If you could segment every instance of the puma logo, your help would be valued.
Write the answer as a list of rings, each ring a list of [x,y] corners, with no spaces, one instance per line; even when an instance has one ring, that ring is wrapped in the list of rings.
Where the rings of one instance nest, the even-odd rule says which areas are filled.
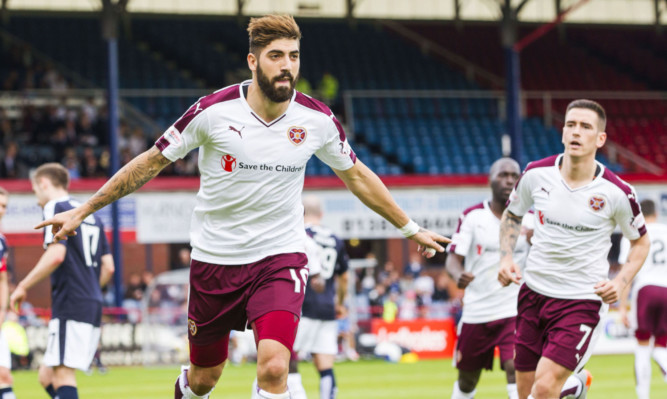
[[[230,125],[229,127],[229,131],[230,130],[237,132],[240,138],[242,138],[242,131],[245,127],[244,125],[241,129],[241,130],[239,130],[234,127]]]
[[[547,193],[548,196],[550,194],[550,190],[545,189],[547,188],[541,187],[541,191],[543,191]]]

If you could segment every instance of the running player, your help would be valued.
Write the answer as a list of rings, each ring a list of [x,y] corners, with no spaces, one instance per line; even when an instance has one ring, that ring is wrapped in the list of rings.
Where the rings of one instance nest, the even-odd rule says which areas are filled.
[[[506,375],[509,399],[518,399],[514,366],[514,335],[517,310],[516,305],[519,287],[514,285],[503,287],[497,280],[499,246],[498,235],[501,217],[510,194],[520,174],[519,164],[511,158],[502,158],[493,163],[490,169],[489,180],[493,198],[473,206],[465,210],[460,218],[457,230],[448,249],[449,253],[446,262],[446,269],[460,288],[465,289],[462,315],[458,328],[458,338],[454,359],[458,372],[458,379],[454,384],[452,399],[463,399],[474,398],[482,369],[492,369],[495,347],[500,349],[500,364]],[[514,254],[516,264],[523,267],[530,246],[526,238],[527,230],[533,227],[525,225],[533,219],[526,217]]]
[[[643,200],[640,205],[646,220],[646,227],[651,239],[651,248],[644,264],[636,277],[631,290],[631,312],[628,317],[627,306],[628,294],[631,289],[626,289],[621,299],[620,310],[624,324],[633,330],[638,344],[635,350],[635,367],[636,391],[639,399],[648,399],[650,393],[651,371],[651,354],[659,366],[664,376],[667,380],[667,322],[667,225],[658,223],[655,203],[651,200]],[[627,262],[628,253],[630,248],[630,241],[624,238],[621,242],[619,257],[619,263],[623,265]],[[650,338],[654,337],[653,349],[650,345]]]
[[[257,374],[258,386],[255,398],[289,398],[286,382],[290,355],[301,310],[308,273],[304,251],[303,207],[301,201],[306,164],[313,154],[329,165],[352,192],[364,203],[399,229],[403,235],[417,242],[423,255],[434,256],[430,249],[443,252],[444,248],[435,241],[448,242],[447,238],[420,228],[395,202],[381,180],[358,159],[350,146],[340,123],[324,104],[294,90],[300,67],[300,29],[291,16],[270,15],[251,19],[248,29],[250,46],[247,61],[253,79],[220,90],[199,100],[157,140],[156,145],[127,164],[82,206],[43,222],[38,227],[52,225],[56,240],[66,238],[89,214],[137,189],[154,177],[168,164],[199,148],[200,187],[191,225],[192,261],[190,271],[189,326],[190,366],[184,368],[175,385],[175,398],[207,398],[221,376],[226,358],[230,329],[243,330],[248,324],[254,329],[258,348]]]
[[[547,399],[560,398],[562,388],[570,395],[584,397],[591,376],[582,370],[590,356],[599,331],[597,327],[609,304],[616,301],[642,265],[648,252],[649,242],[643,217],[633,188],[595,160],[596,150],[604,145],[606,117],[604,109],[596,102],[588,100],[575,100],[567,106],[562,137],[564,153],[530,163],[510,196],[510,202],[502,217],[500,229],[500,252],[501,260],[498,278],[503,285],[520,284],[525,276],[519,295],[515,352],[515,363],[519,398]],[[607,280],[609,266],[607,257],[611,242],[610,237],[617,224],[632,244],[626,265],[614,279]],[[513,252],[519,236],[522,217],[533,206],[537,220],[524,274],[513,261]],[[564,386],[572,372],[583,382],[570,388]]]

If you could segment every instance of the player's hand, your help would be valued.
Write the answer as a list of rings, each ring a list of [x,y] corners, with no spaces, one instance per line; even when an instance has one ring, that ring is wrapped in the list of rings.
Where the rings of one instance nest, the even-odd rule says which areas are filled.
[[[54,242],[56,242],[68,238],[66,237],[76,235],[76,230],[84,219],[79,216],[79,208],[75,208],[68,211],[57,214],[53,217],[42,222],[34,227],[36,229],[40,229],[47,226],[52,226],[51,229],[54,236]]]
[[[622,291],[625,287],[621,282],[616,279],[611,280],[606,280],[599,282],[594,286],[595,294],[601,297],[604,303],[610,304],[615,302],[620,299]]]
[[[508,262],[502,262],[499,270],[498,277],[499,282],[504,286],[508,286],[510,283],[521,284],[520,281],[522,277],[520,269],[516,263],[512,261]]]
[[[473,281],[475,277],[472,273],[465,271],[463,272],[462,272],[457,280],[457,287],[461,289],[464,289]]]
[[[336,319],[342,319],[346,317],[348,312],[347,313],[347,309],[344,305],[340,305],[336,304],[335,307],[335,311]]]
[[[450,243],[451,239],[425,229],[421,228],[420,231],[408,238],[414,241],[418,244],[418,252],[427,258],[432,258],[436,252],[444,252],[445,248],[438,243],[438,242],[446,244]]]
[[[26,291],[20,283],[12,293],[10,297],[10,309],[14,310],[17,313],[19,313],[21,303],[26,299],[27,295]]]

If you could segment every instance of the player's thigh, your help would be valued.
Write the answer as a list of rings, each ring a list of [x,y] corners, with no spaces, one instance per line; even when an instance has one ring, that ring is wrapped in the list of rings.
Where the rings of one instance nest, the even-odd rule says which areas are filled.
[[[49,336],[43,362],[46,366],[53,367],[65,366],[72,369],[87,370],[90,366],[98,346],[100,337],[100,328],[91,324],[73,320],[61,319],[53,319],[49,321],[48,330]]]
[[[520,290],[518,301],[518,314],[516,320],[515,349],[515,367],[517,371],[529,372],[535,370],[539,361],[544,343],[544,328],[540,322],[540,314],[543,308],[546,297],[542,296],[531,290],[524,283]]]
[[[548,397],[559,397],[562,388],[567,378],[571,375],[572,371],[548,358],[542,357],[538,363],[534,378],[533,389],[533,394],[536,390],[542,393],[548,392]]]
[[[491,369],[493,365],[493,357],[496,343],[495,338],[490,332],[491,330],[487,328],[487,323],[465,323],[461,322],[458,328],[459,332],[456,346],[455,359],[455,365],[459,370],[472,372],[483,369]]]
[[[246,309],[248,321],[252,323],[262,315],[275,311],[286,311],[294,314],[297,320],[300,316],[308,278],[307,257],[301,253],[275,255],[267,258],[260,263],[253,264],[249,271],[255,278],[249,293]]]
[[[579,371],[591,356],[593,347],[600,333],[600,321],[607,311],[609,306],[599,301],[591,300],[553,300],[554,306],[548,307],[543,314],[546,320],[551,320],[546,332],[547,339],[543,347],[542,356],[547,358],[572,372]]]
[[[300,318],[293,349],[298,353],[312,353],[317,337],[317,333],[320,327],[320,322],[314,319],[303,317]]]

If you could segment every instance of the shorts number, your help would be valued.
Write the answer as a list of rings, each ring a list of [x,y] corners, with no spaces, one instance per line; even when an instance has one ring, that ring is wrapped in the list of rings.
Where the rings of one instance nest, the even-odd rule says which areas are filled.
[[[584,332],[584,335],[582,339],[576,347],[576,350],[580,350],[583,346],[590,334],[592,330],[592,327],[583,324],[581,325],[580,326],[580,331]]]
[[[308,279],[308,273],[309,273],[308,269],[304,268],[302,268],[301,270],[300,268],[300,272],[301,280],[297,275],[295,269],[288,269],[290,270],[290,274],[295,284],[294,291],[295,293],[299,293],[301,292],[302,280],[303,282],[303,291],[305,295],[305,292]]]

